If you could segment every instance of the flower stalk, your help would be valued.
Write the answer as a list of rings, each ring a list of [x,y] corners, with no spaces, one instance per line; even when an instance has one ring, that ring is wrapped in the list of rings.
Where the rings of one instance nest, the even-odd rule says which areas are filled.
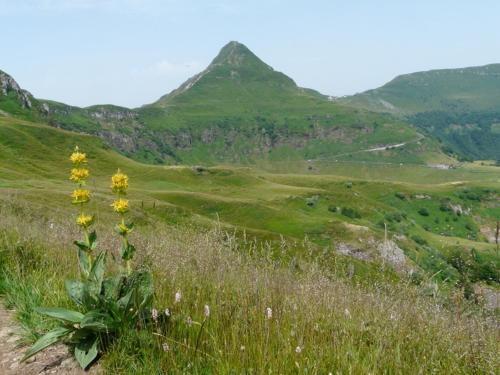
[[[126,223],[125,216],[129,210],[129,201],[125,198],[127,194],[129,183],[128,184],[129,179],[127,175],[123,173],[118,169],[111,179],[111,190],[116,195],[116,199],[111,205],[113,209],[120,217],[120,221],[116,228],[117,233],[122,237],[121,259],[125,262],[126,271],[129,276],[132,272],[132,261],[135,250],[134,246],[129,243],[128,235],[133,229],[133,223]]]
[[[87,180],[90,174],[88,169],[86,167],[87,162],[87,157],[85,153],[81,152],[77,145],[70,157],[70,160],[73,166],[71,170],[69,179],[75,183],[77,187],[72,194],[72,203],[78,206],[79,212],[76,220],[76,224],[81,227],[84,235],[84,241],[75,241],[75,243],[79,248],[79,257],[85,256],[87,260],[87,266],[82,268],[83,275],[88,276],[88,273],[92,267],[94,260],[92,252],[94,246],[93,239],[96,237],[88,230],[94,221],[94,217],[86,213],[85,206],[90,201],[91,195],[89,190],[85,188]]]

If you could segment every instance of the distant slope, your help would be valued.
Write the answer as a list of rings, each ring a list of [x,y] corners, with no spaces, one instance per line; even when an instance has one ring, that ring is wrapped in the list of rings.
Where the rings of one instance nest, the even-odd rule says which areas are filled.
[[[154,103],[138,109],[139,121],[153,131],[157,132],[172,145],[180,159],[188,162],[205,161],[213,162],[224,161],[239,163],[251,162],[261,158],[280,159],[297,159],[324,157],[342,152],[354,151],[371,146],[396,143],[400,140],[416,139],[415,130],[406,124],[390,117],[352,109],[330,102],[326,97],[312,90],[298,87],[292,79],[268,66],[241,43],[229,42],[206,69]]]
[[[56,102],[31,98],[32,107],[24,106],[20,96],[9,91],[9,105],[0,105],[0,110],[17,117],[48,123],[53,126],[99,136],[109,145],[123,154],[137,160],[152,163],[202,163],[207,164],[226,163],[247,164],[262,160],[299,160],[332,157],[365,149],[412,141],[418,138],[415,128],[393,116],[356,109],[333,102],[314,90],[299,88],[292,79],[268,66],[240,42],[229,42],[206,69],[154,103],[135,109],[106,105],[79,108]],[[422,149],[412,148],[409,152],[411,161],[422,162],[439,153],[432,142]],[[381,152],[381,158],[393,158],[398,155]],[[12,111],[12,101],[18,106]]]
[[[386,112],[403,116],[423,130],[441,141],[448,152],[457,154],[466,159],[493,159],[500,160],[500,108],[500,64],[491,64],[486,66],[457,69],[434,70],[403,75],[397,77],[381,87],[348,97],[339,99],[339,103],[379,112]]]
[[[168,116],[178,115],[183,120],[176,125],[183,125],[190,120],[200,120],[198,116],[203,115],[203,121],[210,121],[214,118],[229,116],[245,117],[268,113],[279,114],[287,109],[292,109],[296,106],[307,107],[315,104],[315,100],[325,101],[325,97],[318,93],[298,87],[293,80],[284,74],[276,71],[253,54],[246,46],[234,41],[227,44],[207,68],[184,83],[179,88],[164,96],[150,106],[144,106],[143,109],[152,108],[163,108],[168,109]]]
[[[436,111],[455,112],[488,111],[500,109],[500,64],[491,64],[486,66],[455,69],[432,70],[423,72],[401,75],[379,88],[337,100],[342,103],[375,111],[408,114],[420,112]]]

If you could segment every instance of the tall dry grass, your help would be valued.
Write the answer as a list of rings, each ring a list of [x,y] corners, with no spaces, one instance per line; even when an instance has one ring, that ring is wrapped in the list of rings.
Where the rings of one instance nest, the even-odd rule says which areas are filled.
[[[284,262],[262,244],[237,238],[221,229],[172,228],[157,224],[137,228],[132,236],[138,250],[138,262],[154,271],[156,288],[155,305],[159,312],[158,324],[151,329],[123,334],[103,360],[104,367],[112,374],[200,373],[207,374],[273,373],[342,374],[496,374],[499,367],[499,339],[498,320],[458,300],[455,305],[443,303],[443,299],[426,295],[421,288],[406,283],[396,284],[380,282],[357,284],[346,278],[340,278],[323,266],[324,258],[311,256]],[[3,201],[0,211],[0,242],[2,270],[2,290],[10,304],[16,307],[27,330],[35,331],[43,325],[31,309],[35,303],[53,306],[70,303],[64,298],[63,279],[78,272],[71,242],[76,230],[63,214],[46,216],[43,212]],[[98,223],[100,248],[115,252],[119,246],[113,233]],[[293,251],[283,242],[280,252]],[[204,315],[204,305],[210,306],[209,318]],[[174,300],[177,291],[182,295],[180,302]],[[169,310],[170,317],[166,318],[165,309]]]

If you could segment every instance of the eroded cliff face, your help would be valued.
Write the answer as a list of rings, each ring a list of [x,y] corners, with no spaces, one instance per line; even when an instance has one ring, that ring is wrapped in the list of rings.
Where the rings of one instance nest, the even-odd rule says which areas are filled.
[[[19,102],[22,107],[27,109],[32,108],[32,103],[33,97],[27,90],[21,89],[17,82],[9,75],[2,71],[0,71],[0,96],[5,96],[14,95]]]

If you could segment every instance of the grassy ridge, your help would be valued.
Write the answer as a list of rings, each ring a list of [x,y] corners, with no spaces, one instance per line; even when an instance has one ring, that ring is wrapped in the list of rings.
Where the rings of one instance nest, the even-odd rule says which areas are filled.
[[[340,100],[344,103],[377,111],[400,113],[412,113],[433,111],[462,112],[496,110],[500,107],[499,97],[500,89],[500,64],[493,64],[484,66],[453,69],[433,70],[402,75],[395,78],[391,81],[379,88],[355,95]]]
[[[495,124],[499,123],[500,64],[493,64],[485,66],[455,69],[434,70],[403,75],[397,77],[381,87],[348,97],[339,99],[338,102],[360,108],[406,116],[408,121],[414,124],[428,135],[441,141],[445,152],[467,159],[487,159],[500,160],[499,136],[495,129]]]

